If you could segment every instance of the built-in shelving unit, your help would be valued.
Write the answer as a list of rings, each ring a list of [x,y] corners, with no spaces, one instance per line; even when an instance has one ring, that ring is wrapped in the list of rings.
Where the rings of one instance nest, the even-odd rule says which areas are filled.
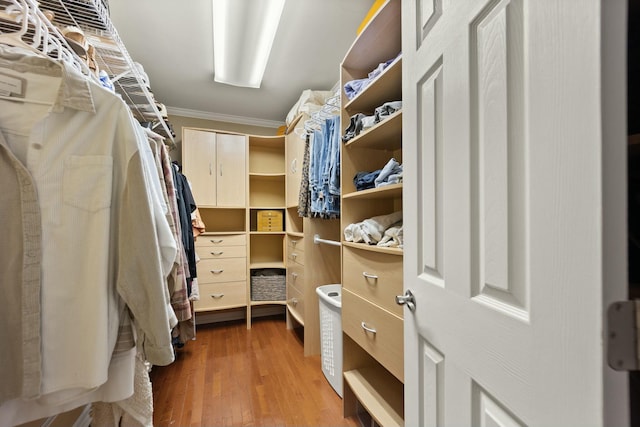
[[[402,275],[403,253],[402,247],[385,247],[347,241],[342,237],[342,326],[343,332],[344,416],[355,416],[363,409],[376,424],[387,426],[404,426],[403,309],[395,303],[395,296],[403,293]],[[393,60],[366,87],[351,100],[342,93],[341,124],[344,132],[355,114],[372,115],[376,108],[386,103],[402,100],[402,77],[400,0],[388,0],[379,9],[357,38],[341,64],[341,86],[352,80],[365,78],[380,64]],[[392,158],[402,164],[402,110],[399,109],[343,144],[341,154],[341,230],[370,218],[395,213],[402,210],[403,187],[402,182],[363,190],[356,188],[353,178],[358,172],[372,172],[383,168]]]
[[[286,306],[286,277],[285,250],[286,225],[285,221],[286,195],[285,136],[275,136],[271,137],[249,135],[248,140],[248,196],[247,227],[249,231],[249,251],[247,271],[247,275],[253,279],[248,281],[247,296],[247,327],[251,328],[252,307],[267,306]],[[262,300],[252,298],[252,286],[257,286],[253,281],[254,276],[262,271],[277,272],[277,276],[281,278],[282,298]],[[267,210],[277,217],[266,226],[260,219],[260,215]]]

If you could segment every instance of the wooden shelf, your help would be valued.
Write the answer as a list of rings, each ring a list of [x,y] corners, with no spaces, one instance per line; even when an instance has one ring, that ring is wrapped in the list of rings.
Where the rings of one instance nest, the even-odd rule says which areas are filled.
[[[285,301],[251,301],[251,306],[271,305],[285,305],[288,303]]]
[[[284,140],[284,137],[280,135],[276,136],[267,136],[249,135],[249,141],[251,149],[258,149],[263,148],[270,149],[276,147],[283,149],[282,145]]]
[[[294,318],[297,323],[304,327],[305,322],[304,321],[303,317],[294,309],[287,305],[287,309],[289,314]]]
[[[400,11],[401,1],[390,0],[380,8],[376,14],[372,17],[367,25],[356,39],[345,56],[342,63],[342,67],[351,70],[360,70],[364,73],[363,78],[380,63],[396,56],[402,50],[401,39],[401,15]]]
[[[250,269],[254,269],[273,268],[277,268],[284,269],[285,267],[284,262],[279,262],[275,261],[273,262],[260,262],[250,263]]]
[[[373,245],[369,245],[364,243],[358,243],[342,241],[342,245],[344,246],[367,251],[383,253],[391,255],[403,256],[403,249],[395,247],[385,247]]]
[[[251,173],[248,175],[252,178],[269,179],[273,179],[275,180],[284,178],[287,175],[284,173]]]
[[[347,103],[343,109],[351,115],[360,112],[367,112],[372,114],[375,108],[389,101],[397,101],[402,99],[402,89],[400,84],[402,77],[402,58],[400,57],[386,68],[383,72],[354,98]]]
[[[363,148],[380,149],[388,151],[398,150],[402,148],[402,110],[399,110],[369,129],[364,131],[354,138],[345,143],[344,147],[349,149],[358,148]]]
[[[200,234],[199,236],[205,237],[207,236],[222,235],[239,234],[243,234],[247,233],[243,230],[239,230],[237,231],[204,231],[206,232]]]
[[[397,184],[392,184],[381,187],[347,193],[342,196],[344,200],[363,199],[377,199],[398,197],[402,197],[402,192],[403,186],[402,182]]]
[[[403,384],[390,377],[390,374],[385,370],[375,367],[369,367],[344,372],[344,378],[345,382],[351,389],[358,400],[371,416],[375,419],[377,423],[383,426],[393,426],[404,427],[403,411],[404,399]]]

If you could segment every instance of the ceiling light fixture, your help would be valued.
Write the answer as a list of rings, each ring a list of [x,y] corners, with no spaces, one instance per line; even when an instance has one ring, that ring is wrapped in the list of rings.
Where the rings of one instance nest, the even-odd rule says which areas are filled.
[[[261,83],[284,6],[285,0],[212,0],[213,8],[213,33],[215,81],[236,86],[259,88]]]

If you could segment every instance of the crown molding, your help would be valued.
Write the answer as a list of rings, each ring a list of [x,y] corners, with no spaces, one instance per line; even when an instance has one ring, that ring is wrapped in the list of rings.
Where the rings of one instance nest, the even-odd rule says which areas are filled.
[[[216,113],[194,110],[172,107],[167,106],[167,110],[168,114],[178,116],[223,122],[272,128],[277,128],[285,124],[283,122],[268,120],[239,116],[228,115]]]

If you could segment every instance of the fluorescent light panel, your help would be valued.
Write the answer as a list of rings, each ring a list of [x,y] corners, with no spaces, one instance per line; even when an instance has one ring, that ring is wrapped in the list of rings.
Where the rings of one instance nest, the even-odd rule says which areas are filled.
[[[215,81],[236,86],[259,88],[261,83],[284,6],[285,0],[212,0],[213,6],[213,29]]]

